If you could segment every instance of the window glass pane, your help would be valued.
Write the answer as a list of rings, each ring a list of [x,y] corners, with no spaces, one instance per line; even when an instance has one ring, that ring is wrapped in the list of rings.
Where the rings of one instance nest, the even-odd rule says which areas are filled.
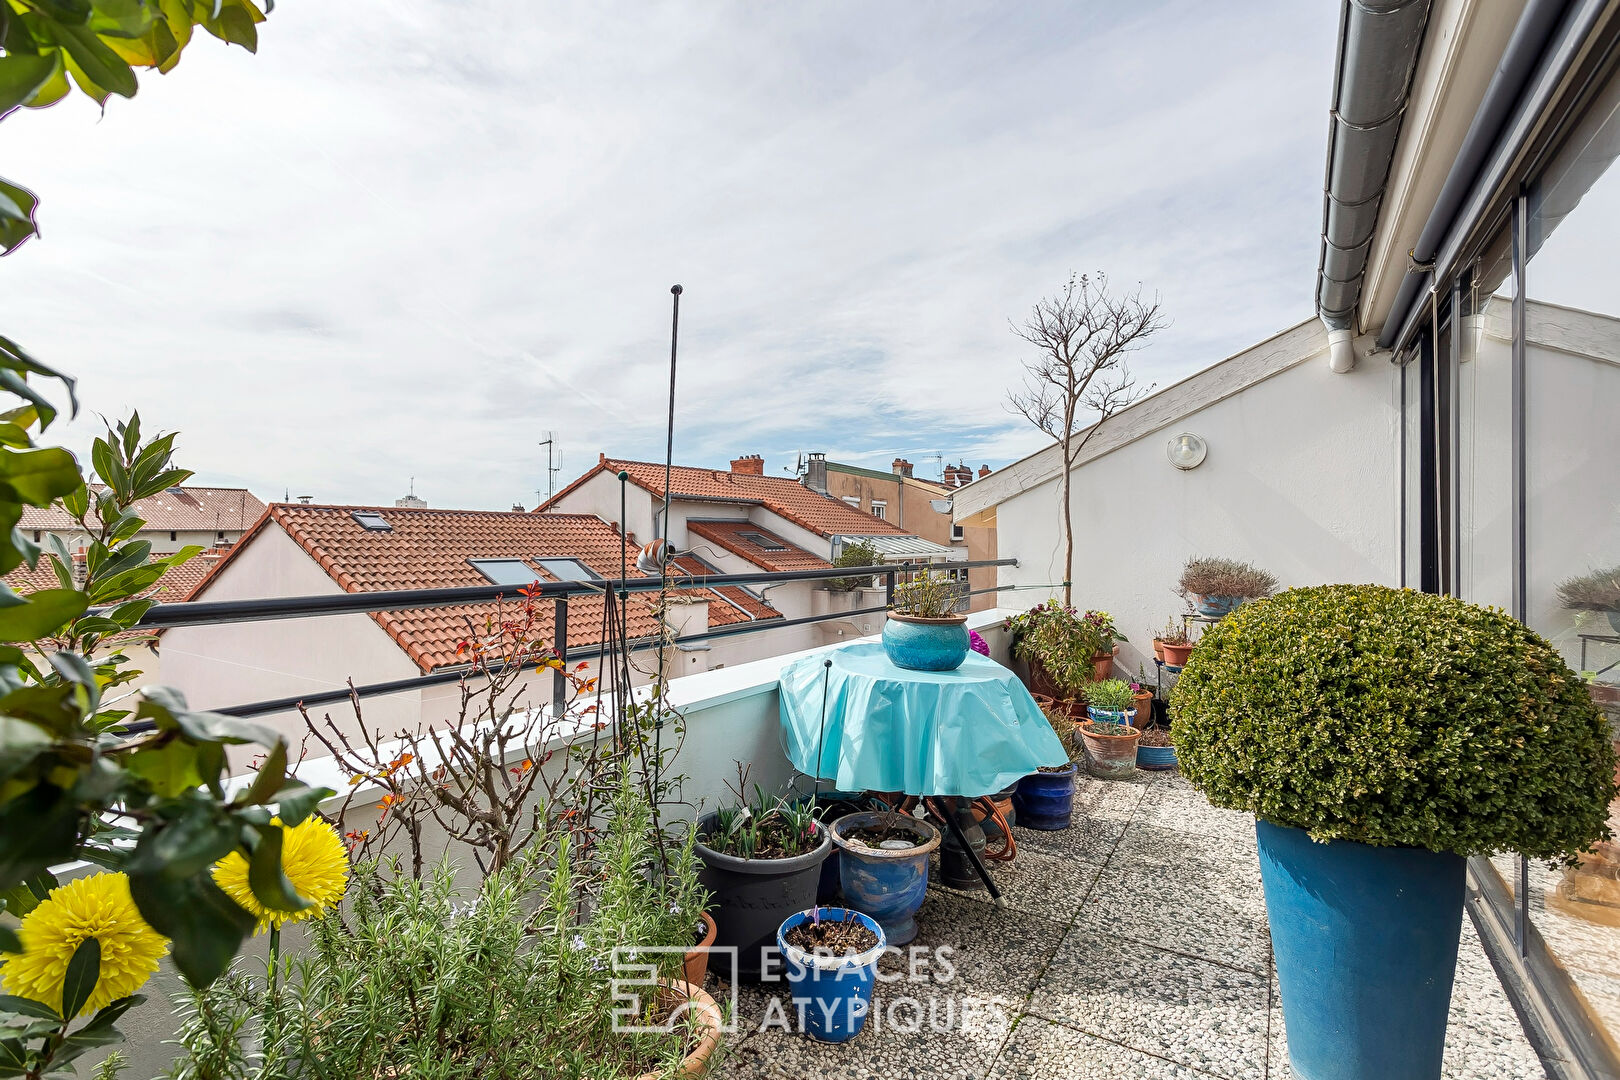
[[[1555,644],[1614,721],[1620,696],[1620,468],[1620,171],[1609,167],[1620,147],[1620,119],[1613,85],[1579,123],[1545,175],[1531,187],[1529,233],[1532,256],[1525,273],[1526,617],[1530,626]],[[1531,919],[1610,1035],[1620,1035],[1620,848],[1610,842],[1583,859],[1577,869],[1552,871],[1532,861],[1528,893]],[[1611,811],[1611,827],[1620,827],[1620,819]]]
[[[595,573],[578,560],[566,558],[537,559],[536,561],[560,581],[572,581],[576,582],[601,580],[600,576]]]
[[[513,559],[469,559],[470,564],[492,583],[502,585],[527,585],[541,580],[539,574],[521,560]]]

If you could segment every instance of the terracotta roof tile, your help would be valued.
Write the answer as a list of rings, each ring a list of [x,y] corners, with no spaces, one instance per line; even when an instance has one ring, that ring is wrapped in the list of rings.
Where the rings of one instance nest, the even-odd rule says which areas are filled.
[[[822,536],[847,535],[910,535],[907,531],[833,498],[813,491],[793,479],[681,466],[675,466],[670,474],[674,499],[716,499],[756,503],[788,520]],[[631,482],[661,498],[664,492],[664,465],[604,458],[597,466],[565,488],[537,510],[546,511],[585,480],[603,471],[628,472]]]
[[[145,521],[147,530],[202,531],[244,531],[265,512],[265,504],[243,488],[182,486],[139,501],[132,508]],[[55,506],[46,508],[25,507],[18,528],[64,530],[78,527],[76,522],[64,511]],[[92,485],[92,491],[102,490],[101,485]]]
[[[698,521],[687,519],[687,531],[714,543],[726,550],[768,571],[816,570],[831,568],[831,563],[748,521]],[[762,547],[753,537],[758,537],[779,546],[776,548]]]
[[[150,598],[162,603],[180,602],[188,599],[190,594],[221,556],[216,553],[205,553],[194,557],[183,565],[168,569],[158,580],[155,591],[149,594]],[[32,570],[25,563],[4,576],[6,583],[17,592],[24,595],[43,589],[53,589],[61,587],[48,555],[43,555]]]
[[[278,525],[346,591],[359,592],[485,585],[489,583],[469,559],[519,559],[546,580],[557,580],[536,561],[549,558],[575,558],[604,579],[619,577],[621,555],[633,565],[636,549],[606,523],[591,515],[289,504],[272,504],[268,512],[199,586],[192,596],[199,599],[214,579],[271,521]],[[381,612],[372,616],[424,671],[457,663],[456,645],[469,636],[469,620],[479,630],[501,607],[493,602],[453,607]],[[571,649],[596,645],[601,638],[602,600],[576,596],[569,601],[568,643]],[[632,598],[628,619],[631,638],[656,635],[657,619],[646,599]],[[356,511],[375,511],[390,527],[387,531],[366,529],[355,518]],[[548,639],[554,633],[553,609],[548,600],[540,614],[540,634]],[[728,621],[733,608],[717,600],[710,605],[711,623]],[[781,614],[755,601],[760,618],[779,618]]]

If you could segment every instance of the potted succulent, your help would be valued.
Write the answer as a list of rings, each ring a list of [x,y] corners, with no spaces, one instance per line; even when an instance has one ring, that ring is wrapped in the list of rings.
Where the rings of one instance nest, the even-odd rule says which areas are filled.
[[[1027,664],[1029,674],[1027,681],[1032,693],[1060,700],[1075,700],[1083,695],[1083,689],[1095,680],[1096,633],[1092,624],[1083,619],[1075,609],[1053,602],[1046,602],[1009,618],[1005,622],[1013,658]]]
[[[1179,672],[1185,664],[1194,646],[1184,625],[1178,625],[1172,618],[1160,634],[1159,641],[1163,661],[1167,669],[1173,672]]]
[[[1245,601],[1269,596],[1276,587],[1276,578],[1270,573],[1236,560],[1216,557],[1194,557],[1189,559],[1181,573],[1178,591],[1183,598],[1194,604],[1199,614],[1211,618],[1220,618]]]
[[[940,846],[941,834],[929,823],[909,815],[889,812],[858,812],[842,816],[831,824],[832,842],[840,849],[839,864],[840,881],[844,899],[879,922],[888,942],[896,946],[910,943],[918,934],[914,917],[926,894],[930,854]]]
[[[755,982],[760,976],[762,950],[774,944],[776,932],[786,914],[815,905],[821,864],[833,850],[828,830],[816,820],[814,808],[793,803],[783,797],[771,802],[756,784],[754,802],[726,807],[698,820],[695,850],[704,865],[698,879],[713,897],[710,906],[717,928],[714,946],[738,948],[738,975]]]
[[[1084,622],[1090,626],[1093,637],[1093,680],[1099,682],[1111,677],[1116,643],[1129,640],[1115,628],[1113,617],[1104,611],[1090,610],[1082,616]]]
[[[1620,633],[1620,567],[1608,568],[1565,580],[1557,585],[1556,591],[1564,607],[1579,614],[1586,612],[1596,612],[1605,615],[1614,633]]]
[[[1062,766],[1041,767],[1019,780],[1013,795],[1013,804],[1018,824],[1026,828],[1041,831],[1056,831],[1069,828],[1072,821],[1074,788],[1078,770],[1074,761]],[[1066,710],[1067,703],[1038,700],[1044,715],[1061,739],[1061,731],[1070,726]]]
[[[819,1041],[841,1043],[856,1037],[865,1025],[880,960],[887,946],[881,925],[865,913],[837,907],[814,907],[789,916],[781,923],[776,936],[792,998],[802,1019],[805,1033]]]
[[[941,575],[924,570],[911,580],[898,586],[881,635],[884,651],[892,663],[908,670],[941,671],[954,670],[962,664],[970,650],[970,638],[965,625],[967,616],[955,610],[962,597],[958,586]]]
[[[1324,586],[1292,590],[1241,608],[1205,634],[1178,682],[1172,701],[1174,739],[1183,773],[1215,806],[1253,812],[1293,1072],[1301,1078],[1333,1076],[1439,1078],[1465,891],[1465,858],[1507,852],[1568,865],[1608,835],[1609,802],[1616,796],[1615,759],[1607,724],[1554,647],[1507,614],[1452,598],[1378,586]]]
[[[1135,726],[1134,691],[1131,685],[1116,679],[1097,683],[1087,690],[1087,719],[1075,726],[1077,740],[1086,752],[1088,773],[1102,779],[1124,779],[1134,773],[1140,731]]]

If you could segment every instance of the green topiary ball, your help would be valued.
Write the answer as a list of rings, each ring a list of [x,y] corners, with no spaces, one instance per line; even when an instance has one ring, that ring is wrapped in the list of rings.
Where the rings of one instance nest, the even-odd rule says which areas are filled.
[[[1614,753],[1609,728],[1581,682],[1546,641],[1504,612],[1450,598],[1378,586],[1326,586],[1296,589],[1243,605],[1205,634],[1185,666],[1171,701],[1173,740],[1183,774],[1217,806],[1248,811],[1272,823],[1305,829],[1315,838],[1477,855],[1516,851],[1537,859],[1570,862],[1597,839],[1607,838],[1609,803],[1616,793]]]

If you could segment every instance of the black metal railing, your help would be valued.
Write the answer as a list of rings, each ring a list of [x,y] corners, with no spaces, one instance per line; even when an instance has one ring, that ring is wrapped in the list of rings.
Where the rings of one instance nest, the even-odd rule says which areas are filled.
[[[885,612],[892,603],[900,576],[944,568],[956,570],[1017,565],[1015,558],[937,564],[909,563],[817,570],[608,579],[586,582],[541,582],[524,590],[525,598],[550,599],[554,605],[554,646],[558,657],[565,665],[602,657],[602,646],[575,648],[568,647],[568,601],[572,598],[675,589],[704,589],[863,577],[884,579],[885,602],[881,605],[800,617],[756,619],[678,638],[680,644],[691,644]],[[512,599],[519,595],[517,586],[490,585],[436,589],[397,590],[310,596],[156,604],[136,623],[139,629],[157,629],[437,608]],[[485,667],[469,664],[437,669],[418,676],[301,695],[243,703],[212,710],[230,716],[251,717],[339,703],[354,697],[364,699],[450,684],[504,670],[504,666]],[[662,639],[656,636],[633,639],[625,645],[633,652],[658,648]],[[566,680],[554,677],[553,707],[559,710],[566,704]],[[1014,586],[1000,586],[966,592],[967,597],[1006,591]],[[143,723],[126,725],[131,734],[151,726]]]

